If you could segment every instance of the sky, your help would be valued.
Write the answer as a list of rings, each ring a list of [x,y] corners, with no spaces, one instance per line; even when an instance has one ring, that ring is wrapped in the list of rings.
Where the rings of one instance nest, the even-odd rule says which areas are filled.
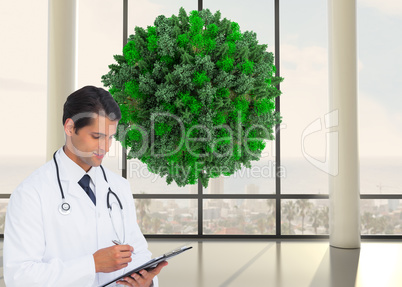
[[[45,156],[46,143],[47,53],[48,0],[0,1],[0,34],[1,38],[0,53],[0,115],[3,126],[0,144],[0,156]],[[357,22],[358,32],[359,102],[360,156],[402,156],[402,100],[400,84],[402,61],[402,39],[399,34],[402,24],[402,2],[391,0],[358,0]],[[327,112],[328,91],[327,6],[324,0],[281,0],[281,75],[286,79],[281,85],[282,92],[281,107],[283,122],[281,145],[283,157],[302,157],[302,133],[313,122],[324,117]],[[102,87],[100,77],[108,71],[108,65],[114,63],[113,56],[122,52],[122,1],[110,0],[79,0],[78,69],[78,88],[89,84]],[[213,12],[220,9],[222,16],[239,23],[242,31],[253,30],[260,42],[268,45],[270,52],[274,49],[274,28],[273,1],[265,1],[265,5],[258,0],[241,1],[237,0],[204,0],[204,8],[208,8]],[[155,16],[177,14],[182,5],[188,12],[197,8],[197,1],[147,0],[129,0],[129,34],[137,26],[145,27],[152,24]],[[319,158],[326,154],[325,129],[304,139],[304,148],[310,154]]]

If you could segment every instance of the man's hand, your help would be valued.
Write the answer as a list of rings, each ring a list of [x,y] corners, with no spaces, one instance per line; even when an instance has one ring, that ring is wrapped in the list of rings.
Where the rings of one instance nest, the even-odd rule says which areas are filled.
[[[159,263],[155,268],[149,271],[143,270],[139,271],[140,275],[136,273],[132,274],[130,277],[126,277],[122,280],[117,281],[118,284],[133,287],[150,287],[152,283],[153,278],[160,273],[161,269],[167,265],[168,265],[168,262],[164,261],[164,262]]]
[[[109,247],[98,250],[93,255],[95,263],[95,268],[97,273],[100,272],[107,273],[122,269],[128,266],[128,263],[132,261],[131,257],[133,249],[133,247],[129,245],[115,245],[110,247]]]

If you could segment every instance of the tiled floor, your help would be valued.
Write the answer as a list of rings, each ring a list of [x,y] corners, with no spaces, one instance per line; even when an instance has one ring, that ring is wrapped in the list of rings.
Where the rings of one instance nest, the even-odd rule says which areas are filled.
[[[362,243],[361,249],[349,250],[339,249],[330,247],[328,242],[319,241],[209,241],[202,242],[191,242],[192,249],[177,257],[170,260],[169,264],[159,276],[160,287],[258,287],[262,286],[279,287],[394,287],[402,286],[402,242],[373,242],[367,241]],[[189,242],[179,241],[169,241],[149,240],[149,247],[155,256]],[[0,287],[4,286],[4,282],[0,282]]]

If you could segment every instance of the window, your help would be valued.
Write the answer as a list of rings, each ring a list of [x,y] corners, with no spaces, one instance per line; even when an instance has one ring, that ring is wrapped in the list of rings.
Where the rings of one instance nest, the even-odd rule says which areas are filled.
[[[275,192],[275,156],[274,143],[269,142],[265,150],[263,159],[255,164],[252,169],[242,169],[231,176],[223,176],[210,180],[208,187],[203,188],[196,185],[183,187],[179,187],[174,183],[167,185],[164,179],[148,172],[147,167],[137,160],[128,160],[127,177],[131,183],[136,203],[138,214],[145,200],[149,205],[148,214],[151,220],[143,233],[155,235],[165,234],[176,235],[181,234],[198,236],[215,235],[274,235],[276,231],[276,209],[274,197]],[[255,3],[242,3],[233,6],[230,1],[219,0],[217,1],[204,1],[203,7],[210,9],[213,14],[219,9],[224,17],[238,22],[242,31],[249,30],[256,32],[260,43],[268,43],[270,51],[274,52],[274,9],[273,2],[267,2],[263,3],[253,0]],[[193,6],[182,3],[166,3],[166,1],[154,1],[154,5],[159,5],[154,14],[149,13],[149,19],[142,23],[134,18],[129,20],[129,32],[136,25],[145,27],[151,24],[157,15],[163,14],[169,15],[178,13],[178,9],[182,6],[189,12],[197,9],[196,1]],[[152,220],[156,220],[160,226],[156,232],[152,231]],[[258,12],[247,9],[251,4],[260,8]],[[172,228],[166,229],[163,225],[170,226],[174,225],[181,227],[176,229]],[[170,7],[176,7],[175,11]],[[260,15],[256,19],[256,13]],[[139,219],[143,221],[148,219]]]
[[[236,2],[225,0],[205,0],[202,6],[214,12],[220,10],[223,16],[239,23],[242,30],[253,30],[261,43],[268,43],[268,49],[281,59],[277,66],[285,80],[281,85],[280,108],[283,119],[279,132],[278,141],[269,142],[260,161],[254,163],[251,169],[243,169],[230,176],[224,176],[211,180],[207,188],[196,185],[180,187],[173,183],[168,186],[164,179],[149,172],[146,165],[135,159],[127,161],[127,178],[131,184],[139,225],[148,237],[247,238],[323,238],[329,234],[328,205],[328,171],[326,166],[327,134],[325,127],[328,93],[327,2],[317,0],[285,0]],[[379,236],[391,238],[402,238],[401,222],[402,214],[402,154],[400,146],[402,139],[402,99],[399,95],[399,77],[402,64],[402,43],[397,36],[402,23],[401,10],[397,3],[362,0],[358,0],[359,110],[360,140],[361,232],[364,238]],[[26,122],[33,117],[41,124],[46,122],[47,3],[35,4],[25,0],[23,6],[10,2],[7,7],[10,12],[0,20],[17,28],[5,33],[6,42],[0,55],[6,68],[0,71],[1,114],[7,118],[13,118],[12,125],[6,125],[7,141],[2,141],[0,171],[0,234],[4,225],[4,216],[10,194],[23,179],[45,162],[46,129],[26,129]],[[79,3],[78,87],[90,84],[102,87],[101,78],[113,61],[112,55],[121,53],[123,44],[122,29],[123,4],[119,2],[92,0]],[[197,1],[152,0],[143,2],[129,1],[128,34],[132,33],[135,26],[145,27],[152,24],[156,16],[176,14],[181,6],[188,12],[197,9]],[[120,175],[123,166],[121,145],[115,141],[103,164]],[[280,42],[276,42],[275,33],[275,18],[280,16]],[[16,36],[15,29],[24,30],[24,37]],[[32,24],[22,27],[21,16]],[[280,4],[280,14],[276,14],[275,7]],[[14,116],[17,108],[20,116]],[[34,18],[32,10],[37,11]]]
[[[12,29],[2,29],[2,41],[0,57],[2,67],[0,71],[0,93],[1,101],[0,112],[3,126],[0,150],[0,235],[4,232],[5,215],[10,195],[15,188],[34,170],[45,162],[46,129],[42,127],[42,123],[46,123],[46,114],[47,44],[47,1],[36,3],[30,1],[18,2],[9,1],[1,4],[1,11],[8,11],[0,16],[0,26],[5,27],[12,27]]]
[[[359,79],[359,130],[360,152],[361,214],[362,234],[367,236],[378,235],[401,235],[402,183],[401,177],[402,171],[402,154],[400,146],[402,142],[402,132],[401,128],[402,120],[401,114],[402,104],[400,84],[400,76],[402,59],[402,41],[396,35],[398,26],[402,24],[402,14],[399,4],[390,2],[384,3],[363,0],[358,2],[358,31]]]

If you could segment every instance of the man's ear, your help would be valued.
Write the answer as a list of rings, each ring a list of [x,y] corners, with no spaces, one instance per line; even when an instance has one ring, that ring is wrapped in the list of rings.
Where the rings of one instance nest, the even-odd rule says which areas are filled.
[[[70,118],[69,118],[65,121],[64,126],[64,130],[66,135],[68,136],[72,136],[74,132],[74,121]]]

